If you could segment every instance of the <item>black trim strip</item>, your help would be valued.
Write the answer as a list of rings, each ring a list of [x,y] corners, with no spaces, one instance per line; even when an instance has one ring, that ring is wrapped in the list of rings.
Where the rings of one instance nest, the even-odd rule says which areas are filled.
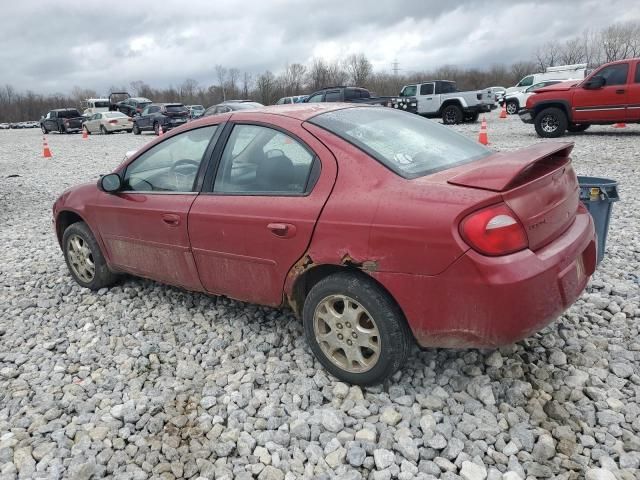
[[[626,106],[628,105],[597,105],[599,106],[583,107],[575,107],[576,112],[577,111],[589,111],[610,110],[623,110],[628,107]]]

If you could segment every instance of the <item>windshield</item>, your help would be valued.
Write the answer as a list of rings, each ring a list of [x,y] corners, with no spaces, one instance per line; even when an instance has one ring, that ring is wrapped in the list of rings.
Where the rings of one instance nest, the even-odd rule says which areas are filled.
[[[356,146],[404,178],[415,178],[476,160],[492,154],[490,150],[444,126],[416,115],[412,115],[389,108],[371,107],[343,109],[324,113],[312,118],[309,122],[324,128]]]
[[[408,85],[410,86],[405,86],[400,93],[401,98],[402,97],[406,97],[415,96],[417,91],[417,86],[415,85]]]
[[[108,108],[109,106],[109,101],[96,101],[94,102],[93,103],[93,107],[96,108]]]

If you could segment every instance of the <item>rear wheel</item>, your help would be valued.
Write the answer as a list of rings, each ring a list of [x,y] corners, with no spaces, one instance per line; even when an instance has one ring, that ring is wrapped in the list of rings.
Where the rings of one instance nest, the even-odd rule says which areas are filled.
[[[88,136],[91,133],[85,124],[84,126],[83,124],[83,128],[82,126],[84,133],[85,131]]]
[[[541,111],[535,116],[534,123],[536,131],[539,136],[546,138],[556,138],[562,136],[567,129],[568,120],[566,114],[561,109],[554,107],[550,107]]]
[[[315,356],[326,369],[337,378],[352,384],[369,385],[382,382],[394,374],[404,363],[410,351],[412,339],[403,314],[387,292],[372,280],[361,274],[346,272],[327,276],[314,286],[305,299],[303,310],[303,320],[306,338]]]
[[[589,124],[577,124],[573,123],[568,125],[567,130],[572,133],[579,133],[584,131],[588,129],[591,125]]]
[[[506,111],[509,115],[513,115],[517,113],[519,109],[519,104],[516,100],[511,100],[506,103]]]
[[[463,118],[463,113],[461,108],[457,105],[447,105],[442,111],[442,117],[443,123],[449,125],[462,123],[461,122]]]
[[[141,131],[138,125],[134,122],[132,130],[135,135],[140,135],[141,133]]]
[[[65,230],[62,241],[64,257],[69,270],[72,276],[77,283],[83,287],[95,290],[109,286],[115,283],[118,277],[108,269],[105,259],[91,231],[85,222],[78,222],[72,224]]]

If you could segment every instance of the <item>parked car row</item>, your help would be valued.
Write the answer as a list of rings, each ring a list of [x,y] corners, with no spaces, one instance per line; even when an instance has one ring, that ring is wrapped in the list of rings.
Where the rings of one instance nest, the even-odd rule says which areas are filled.
[[[18,129],[39,128],[39,122],[35,121],[28,121],[26,122],[0,123],[0,129],[4,130],[7,129]]]

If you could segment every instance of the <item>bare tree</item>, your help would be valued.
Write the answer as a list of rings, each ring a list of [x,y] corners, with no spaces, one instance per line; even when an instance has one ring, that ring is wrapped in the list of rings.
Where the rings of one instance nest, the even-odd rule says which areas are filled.
[[[218,82],[218,84],[221,90],[223,101],[226,101],[225,84],[226,79],[227,75],[227,69],[221,65],[216,65],[215,68],[216,75]]]
[[[240,76],[240,71],[236,68],[231,68],[228,72],[228,78],[227,83],[228,87],[227,90],[230,97],[238,97],[238,83]]]
[[[568,64],[575,64],[584,62],[585,58],[585,45],[580,37],[576,37],[566,41],[560,49],[559,58],[560,63],[567,65]]]
[[[553,66],[557,65],[561,52],[561,46],[555,41],[550,41],[537,48],[535,52],[535,57],[540,71],[545,71],[547,67]]]
[[[275,95],[276,79],[272,72],[267,71],[258,77],[256,84],[258,97],[260,102],[266,105],[273,103],[274,97]]]
[[[359,54],[354,54],[350,55],[344,60],[343,64],[350,82],[356,86],[365,85],[374,68],[371,63],[363,53]]]
[[[249,92],[251,88],[252,82],[252,77],[250,73],[246,72],[243,73],[242,84],[242,93],[243,99],[248,99],[249,97]]]

